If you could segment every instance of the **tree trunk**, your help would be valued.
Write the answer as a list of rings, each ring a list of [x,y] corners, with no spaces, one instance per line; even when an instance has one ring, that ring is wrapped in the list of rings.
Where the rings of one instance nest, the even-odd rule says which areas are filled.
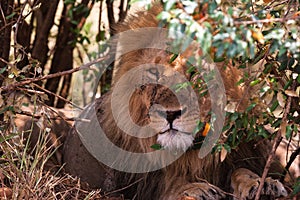
[[[73,9],[76,7],[75,3],[69,4],[64,4],[62,16],[60,22],[59,29],[59,33],[56,41],[55,50],[51,66],[50,73],[56,73],[62,71],[68,70],[73,68],[73,51],[75,47],[76,42],[77,34],[82,28],[85,22],[85,20],[92,8],[95,1],[83,0],[79,6],[84,6],[89,9],[85,11],[78,9]],[[63,77],[63,84],[61,90],[57,91],[59,87],[60,78],[55,78],[47,80],[45,87],[48,90],[54,93],[58,93],[61,97],[66,98],[68,97],[71,79],[71,75]],[[58,100],[55,106],[55,97],[51,95],[47,104],[53,106],[60,108],[64,107],[65,102],[59,99]],[[73,17],[71,20],[69,13],[72,13]],[[75,21],[79,24],[74,24]]]
[[[2,13],[4,14],[4,19],[2,14],[1,16],[0,14],[0,47],[1,45],[0,52],[0,58],[4,60],[5,61],[9,61],[10,42],[11,30],[12,24],[10,24],[10,19],[7,20],[6,17],[10,15],[12,13],[13,7],[13,0],[0,0],[0,8]],[[0,78],[0,86],[2,86],[5,77],[7,77],[7,73],[5,71]],[[6,63],[0,60],[0,70],[2,70],[5,66],[6,68]],[[3,122],[4,117],[3,113],[1,114],[0,115],[0,121]],[[3,95],[2,92],[1,95]]]
[[[50,30],[52,27],[54,23],[54,19],[56,12],[58,6],[59,0],[42,0],[41,3],[42,3],[40,9],[38,9],[34,12],[36,19],[37,23],[36,32],[35,38],[32,50],[32,57],[36,59],[41,63],[41,66],[44,70],[44,67],[47,61],[48,57],[49,48],[48,45],[48,41]]]
[[[11,19],[6,19],[6,17],[12,14],[13,8],[13,0],[0,0],[1,10],[2,13],[3,11],[4,17],[3,19],[3,15],[0,15],[0,47],[1,45],[0,52],[0,56],[3,60],[7,61],[9,60],[9,56],[11,36],[11,30],[12,24],[10,23],[11,21]],[[0,65],[1,69],[5,67],[6,65],[6,63],[0,60]],[[1,75],[0,77],[0,84],[1,86],[3,82],[3,78]]]

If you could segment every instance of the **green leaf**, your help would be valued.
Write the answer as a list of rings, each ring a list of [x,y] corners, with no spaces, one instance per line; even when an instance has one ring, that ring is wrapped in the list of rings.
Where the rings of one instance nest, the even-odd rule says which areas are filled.
[[[103,30],[101,31],[97,34],[96,39],[97,42],[102,41],[104,41],[106,39],[105,36],[105,31]]]
[[[258,127],[258,134],[259,136],[263,136],[264,138],[268,138],[268,136],[267,132],[263,127],[259,126]]]
[[[64,3],[67,4],[71,4],[75,3],[75,0],[64,0]]]
[[[265,74],[269,73],[272,68],[272,64],[266,64],[264,69],[263,72]]]
[[[291,138],[293,130],[291,125],[287,125],[286,128],[286,135],[285,135],[287,140],[289,140]]]
[[[260,83],[260,80],[258,79],[255,80],[250,82],[250,86],[254,86]]]
[[[294,186],[293,185],[293,190],[292,195],[296,195],[296,194],[300,193],[300,177],[298,177],[296,182]]]
[[[235,84],[238,86],[243,83],[245,82],[244,78],[242,78]]]
[[[16,14],[17,13],[13,12],[11,14],[5,17],[7,20],[10,19],[12,19]]]
[[[11,110],[13,108],[9,108],[13,106],[8,106],[0,110],[0,114],[2,114],[6,112],[7,111]]]
[[[300,74],[298,74],[297,81],[299,84],[300,82]]]
[[[227,11],[230,16],[234,15],[233,14],[233,8],[231,7],[229,7]]]
[[[246,112],[248,112],[252,110],[256,105],[256,103],[252,103],[251,105],[247,107]]]
[[[272,104],[272,105],[270,109],[271,113],[272,112],[278,107],[279,103],[277,100]]]
[[[157,19],[162,20],[168,21],[172,18],[171,17],[170,13],[166,11],[162,11],[159,15],[158,13]]]
[[[196,134],[203,129],[203,128],[205,124],[204,122],[198,121],[197,123],[197,127],[195,129],[193,133]]]
[[[238,118],[239,116],[237,112],[233,113],[230,117],[230,121],[235,122]]]
[[[293,80],[291,78],[285,85],[283,89],[286,90],[287,90],[290,85],[292,84]]]
[[[178,56],[178,54],[173,54],[169,61],[169,65],[170,64],[175,61]]]
[[[0,69],[0,74],[2,74],[6,71],[7,67],[4,67]]]
[[[154,144],[150,147],[155,150],[160,150],[164,148],[159,144]]]
[[[0,136],[0,143],[2,143],[13,138],[14,137],[18,135],[19,134],[11,134],[9,135],[8,135],[4,137],[5,136]]]
[[[223,146],[225,150],[229,153],[231,152],[231,148],[228,144],[224,144]]]

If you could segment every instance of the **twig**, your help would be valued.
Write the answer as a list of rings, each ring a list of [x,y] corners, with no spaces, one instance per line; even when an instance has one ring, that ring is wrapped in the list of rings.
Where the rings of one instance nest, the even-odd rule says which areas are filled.
[[[15,88],[22,91],[25,91],[29,93],[33,93],[38,95],[42,95],[46,93],[44,92],[32,89],[22,88]]]
[[[38,119],[42,117],[42,115],[37,115],[27,111],[22,111],[17,114],[22,115],[23,115],[35,118],[36,119]],[[75,118],[69,118],[63,117],[63,118],[60,116],[55,116],[53,117],[49,117],[48,119],[52,120],[63,119],[65,121],[74,121],[77,119]]]
[[[42,87],[37,84],[33,83],[35,84],[33,85],[41,90],[43,90],[43,91],[56,97],[59,99],[60,99],[73,106],[74,107],[79,108],[77,109],[83,110],[83,108],[81,108],[81,107],[66,99],[62,97],[61,96],[54,93]]]
[[[108,196],[108,195],[122,191],[136,184],[144,179],[145,178],[141,178],[132,183],[122,188],[109,192],[104,194],[104,196]]]
[[[11,66],[15,66],[12,64],[0,57],[0,61],[1,61],[7,65]]]
[[[282,174],[282,176],[280,180],[282,183],[284,180],[284,178],[287,173],[288,172],[290,167],[296,158],[300,153],[300,146],[297,150],[292,153],[288,162]]]
[[[108,56],[104,56],[104,57],[99,58],[94,61],[88,63],[76,68],[74,68],[70,70],[65,71],[52,74],[51,74],[36,78],[33,78],[23,81],[13,84],[1,87],[1,90],[4,91],[13,90],[17,87],[18,87],[29,84],[35,82],[43,80],[48,79],[59,77],[74,73],[75,72],[85,69],[89,69],[92,65],[104,60],[108,58]]]
[[[265,23],[280,22],[287,22],[289,20],[294,19],[292,20],[300,19],[300,16],[293,16],[289,18],[277,18],[265,19],[250,21],[234,21],[234,24],[237,25],[248,25],[252,24]]]
[[[0,9],[2,20],[3,18],[4,26],[8,25],[7,24],[6,19],[1,5],[0,4]]]
[[[15,24],[15,29],[13,29],[14,33],[14,45],[17,46],[18,44],[17,38],[19,26],[21,24],[22,16],[23,13],[26,5],[26,3],[22,6],[21,10],[20,15],[19,15],[17,20]],[[16,59],[17,56],[17,48],[14,48],[14,55]]]
[[[260,195],[264,185],[265,180],[267,176],[269,170],[277,148],[280,143],[281,139],[282,129],[284,128],[285,130],[286,126],[287,125],[282,125],[280,129],[277,133],[274,139],[273,146],[272,144],[272,149],[269,155],[265,166],[264,169],[259,186],[255,197],[255,200],[259,200],[260,199]],[[282,120],[282,124],[286,123],[288,114],[290,112],[292,96],[288,96],[287,102],[286,104],[286,108],[283,115]],[[296,82],[294,82],[292,88],[293,89],[295,88],[296,84]]]

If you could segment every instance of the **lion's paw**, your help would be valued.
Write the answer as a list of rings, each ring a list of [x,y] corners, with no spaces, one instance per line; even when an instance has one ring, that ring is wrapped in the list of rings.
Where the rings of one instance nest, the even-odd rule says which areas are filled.
[[[202,182],[204,183],[192,183],[188,185],[182,194],[180,198],[177,199],[182,200],[216,200],[220,199],[225,198],[225,195],[223,191],[217,187],[212,185],[208,183]]]
[[[256,195],[261,179],[258,175],[249,170],[244,168],[240,168],[240,169],[235,170],[231,177],[231,185],[234,191],[234,196],[235,194],[236,199],[244,200],[245,199],[254,199]],[[287,192],[282,183],[269,177],[265,179],[265,180],[261,194],[262,195],[278,198],[276,197],[287,196]]]
[[[279,197],[284,196],[284,197],[288,195],[286,190],[281,182],[277,180],[273,179],[269,177],[265,180],[263,189],[262,194],[267,195],[273,196],[275,197]]]

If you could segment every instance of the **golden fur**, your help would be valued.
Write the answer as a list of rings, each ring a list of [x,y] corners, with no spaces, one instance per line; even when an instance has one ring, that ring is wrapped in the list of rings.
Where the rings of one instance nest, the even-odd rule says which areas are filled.
[[[225,161],[221,162],[218,154],[209,154],[204,159],[199,159],[199,150],[188,149],[179,159],[161,170],[142,174],[129,174],[110,169],[95,160],[78,140],[75,127],[70,133],[66,142],[64,158],[67,171],[80,176],[94,187],[100,187],[108,190],[112,190],[132,185],[121,192],[129,198],[144,199],[167,199],[174,200],[189,197],[196,199],[219,199],[225,196],[222,190],[230,191],[230,178],[233,171],[237,168],[244,167],[258,174],[262,173],[269,146],[264,144],[254,147],[254,143],[244,144],[227,156]],[[114,78],[114,84],[111,91],[96,101],[95,105],[99,123],[109,139],[124,150],[140,153],[153,152],[151,146],[159,141],[160,134],[147,138],[136,138],[125,133],[117,125],[111,109],[111,103],[113,92],[118,85],[118,83],[126,73],[137,66],[150,63],[164,66],[168,69],[159,69],[158,73],[164,73],[170,69],[185,75],[189,80],[184,54],[180,55],[173,63],[169,63],[171,55],[162,50],[154,49],[139,49],[120,56]],[[175,95],[166,87],[153,84],[146,84],[136,89],[130,99],[129,106],[121,109],[119,113],[124,113],[128,108],[133,122],[140,126],[144,126],[155,120],[160,121],[159,116],[154,114],[151,119],[149,115],[153,101],[171,112],[183,109]],[[227,97],[231,102],[238,102],[240,111],[247,106],[243,89],[235,84],[241,78],[241,72],[229,64],[219,63],[218,68],[224,83]],[[155,16],[161,11],[161,7],[156,5],[150,11],[137,13],[137,17],[129,17],[126,22],[115,28],[117,32],[147,27],[157,27],[158,23]],[[200,119],[207,122],[209,118],[208,112],[212,106],[209,96],[199,99],[201,109],[200,117],[192,112],[188,117],[192,120]],[[139,38],[143,46],[156,41],[142,40],[149,36],[141,35]],[[127,118],[122,119],[122,115],[116,120],[121,120],[125,126],[129,123]],[[238,189],[246,192],[251,190],[253,185]],[[134,77],[127,82],[132,84],[141,77]],[[122,46],[131,45],[128,40],[118,44]],[[182,120],[184,127],[189,126],[187,121]],[[88,112],[81,117],[89,118]],[[187,143],[179,144],[183,149]],[[152,76],[145,74],[146,79]],[[163,162],[163,157],[157,162]],[[171,144],[172,150],[175,144]]]

